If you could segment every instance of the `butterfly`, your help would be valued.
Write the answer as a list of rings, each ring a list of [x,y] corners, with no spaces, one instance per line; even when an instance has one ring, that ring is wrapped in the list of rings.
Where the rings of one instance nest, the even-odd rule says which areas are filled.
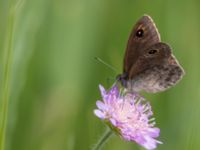
[[[178,62],[176,58],[172,53],[172,49],[167,43],[161,42],[160,35],[158,31],[154,22],[150,16],[144,15],[138,20],[133,28],[129,37],[127,45],[124,56],[123,67],[123,73],[116,76],[117,80],[121,82],[122,86],[129,90],[129,91],[133,91],[138,92],[142,90],[153,93],[166,90],[177,83],[181,79],[184,74],[184,70]]]

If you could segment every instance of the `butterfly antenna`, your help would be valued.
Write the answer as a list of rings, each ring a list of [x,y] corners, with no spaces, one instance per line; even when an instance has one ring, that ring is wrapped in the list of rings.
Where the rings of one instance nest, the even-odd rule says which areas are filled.
[[[95,60],[105,65],[116,73],[117,73],[117,70],[112,66],[107,63],[98,57],[94,57]]]

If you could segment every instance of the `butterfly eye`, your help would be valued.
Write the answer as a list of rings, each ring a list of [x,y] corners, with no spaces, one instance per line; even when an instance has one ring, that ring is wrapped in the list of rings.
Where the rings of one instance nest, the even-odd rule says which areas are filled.
[[[138,31],[137,29],[136,36],[140,38],[141,37],[143,36],[144,32],[142,29],[139,29]]]
[[[158,52],[158,50],[154,49],[151,50],[147,53],[151,54],[154,54]]]

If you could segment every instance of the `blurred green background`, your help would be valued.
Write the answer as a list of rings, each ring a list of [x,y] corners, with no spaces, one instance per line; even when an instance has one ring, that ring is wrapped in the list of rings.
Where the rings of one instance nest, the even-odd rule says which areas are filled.
[[[200,150],[200,68],[200,1],[196,0],[184,0],[180,1],[170,0],[58,0],[25,0],[20,2],[12,0],[0,0],[0,82],[1,98],[0,102],[1,114],[6,106],[6,100],[8,100],[8,110],[6,124],[5,150],[89,150],[95,143],[106,127],[93,113],[95,106],[95,101],[100,98],[98,87],[100,83],[108,88],[113,81],[109,85],[106,79],[109,77],[115,77],[115,73],[104,65],[95,61],[93,57],[99,57],[116,68],[119,73],[121,72],[124,51],[129,33],[136,20],[145,13],[151,15],[155,22],[160,32],[162,40],[170,44],[173,48],[173,52],[187,73],[182,80],[174,87],[164,92],[153,94],[145,94],[145,97],[151,101],[157,125],[161,130],[161,134],[159,138],[165,144],[157,146],[159,150]],[[142,148],[131,142],[126,142],[115,136],[105,145],[104,150],[141,150]],[[10,71],[4,76],[6,69]],[[8,88],[4,87],[8,84]],[[8,92],[7,97],[5,91]]]

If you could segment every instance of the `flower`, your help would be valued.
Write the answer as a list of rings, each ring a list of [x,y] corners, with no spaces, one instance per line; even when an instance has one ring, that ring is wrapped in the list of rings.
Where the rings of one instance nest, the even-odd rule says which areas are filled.
[[[156,148],[157,144],[161,144],[163,143],[155,139],[159,136],[160,129],[156,127],[154,127],[155,123],[155,119],[151,117],[153,114],[151,110],[151,107],[149,102],[148,102],[142,97],[138,94],[137,93],[129,92],[122,91],[122,93],[120,93],[116,84],[114,84],[111,88],[110,90],[106,91],[103,86],[99,85],[100,90],[102,98],[102,101],[98,100],[96,104],[98,108],[94,110],[94,114],[98,117],[106,122],[113,131],[119,135],[125,140],[132,141],[134,141],[142,146],[148,150],[152,150]]]

